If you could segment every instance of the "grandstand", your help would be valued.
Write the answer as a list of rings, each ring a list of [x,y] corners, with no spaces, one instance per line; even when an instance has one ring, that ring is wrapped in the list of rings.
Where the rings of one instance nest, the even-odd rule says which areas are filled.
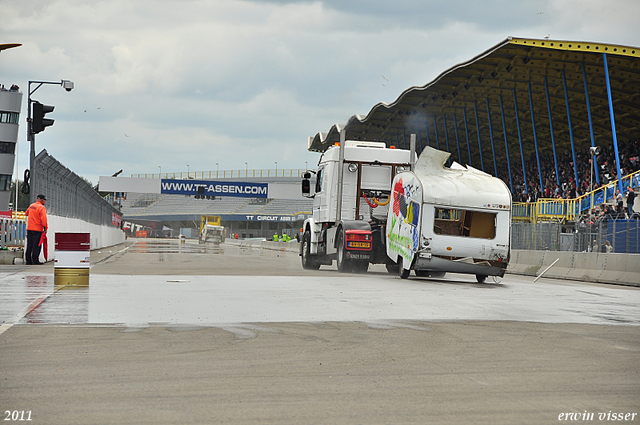
[[[592,198],[599,204],[610,202],[618,189],[623,195],[631,184],[637,188],[640,180],[633,176],[640,168],[640,68],[640,48],[590,42],[509,38],[466,62],[451,67],[425,86],[407,88],[392,104],[378,103],[366,116],[354,115],[343,125],[334,125],[329,130],[309,138],[308,150],[322,152],[340,140],[340,131],[345,130],[347,139],[385,142],[388,146],[407,147],[410,134],[416,134],[418,153],[426,145],[450,152],[451,160],[470,165],[502,179],[511,190],[514,201],[537,202],[543,199],[561,199],[559,209],[564,212],[561,222],[589,213]],[[558,220],[558,213],[532,215],[533,220]],[[591,155],[590,148],[600,153]],[[635,212],[640,210],[637,202]]]
[[[238,238],[270,238],[276,233],[280,235],[287,234],[292,237],[298,232],[305,218],[311,214],[313,199],[292,200],[288,199],[253,198],[242,198],[222,196],[211,199],[197,199],[193,196],[187,195],[155,194],[140,194],[130,193],[121,203],[123,218],[126,227],[132,235],[137,230],[146,230],[152,233],[148,236],[159,237],[163,236],[178,237],[182,228],[182,233],[189,237],[198,237],[198,229],[202,215],[211,215],[220,216],[228,234],[238,234]]]

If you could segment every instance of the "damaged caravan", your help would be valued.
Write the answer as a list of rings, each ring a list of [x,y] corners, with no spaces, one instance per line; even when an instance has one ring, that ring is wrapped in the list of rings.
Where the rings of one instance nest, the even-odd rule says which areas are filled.
[[[504,276],[510,256],[511,194],[503,181],[471,167],[455,163],[450,167],[445,166],[449,153],[426,147],[421,154],[413,171],[399,173],[393,179],[391,191],[392,204],[388,211],[386,234],[386,251],[390,259],[397,262],[399,273],[402,278],[408,278],[411,269],[418,276],[442,276],[447,272],[475,274],[478,282],[484,282],[487,276]]]

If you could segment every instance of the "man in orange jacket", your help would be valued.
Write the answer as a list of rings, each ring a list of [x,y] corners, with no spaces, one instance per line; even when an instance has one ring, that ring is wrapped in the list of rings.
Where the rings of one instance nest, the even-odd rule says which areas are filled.
[[[25,260],[26,264],[33,265],[43,264],[39,260],[41,249],[40,242],[43,232],[46,232],[48,226],[46,209],[45,207],[46,199],[44,195],[37,195],[37,201],[30,205],[25,214],[28,218],[27,223],[27,246],[25,256]]]

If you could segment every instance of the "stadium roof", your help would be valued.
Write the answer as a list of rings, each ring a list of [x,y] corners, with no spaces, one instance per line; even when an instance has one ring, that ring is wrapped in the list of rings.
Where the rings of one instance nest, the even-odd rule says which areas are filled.
[[[625,141],[640,136],[640,48],[592,42],[509,38],[466,62],[453,66],[426,85],[407,89],[391,104],[377,103],[366,116],[353,115],[345,125],[335,125],[326,133],[319,133],[309,139],[308,150],[321,152],[340,140],[340,130],[345,129],[347,140],[385,141],[388,145],[409,146],[409,134],[416,133],[418,151],[427,144],[451,152],[453,159],[480,168],[479,143],[480,138],[485,163],[489,172],[493,171],[491,154],[487,152],[492,142],[498,164],[506,160],[505,133],[512,163],[520,164],[518,125],[520,129],[525,160],[535,151],[535,140],[541,154],[551,153],[553,135],[557,150],[571,149],[571,135],[578,150],[591,146],[590,113],[595,145],[611,144],[613,139],[604,62],[606,53],[612,95],[617,139]],[[536,125],[533,132],[531,108]],[[585,77],[589,102],[585,93]]]

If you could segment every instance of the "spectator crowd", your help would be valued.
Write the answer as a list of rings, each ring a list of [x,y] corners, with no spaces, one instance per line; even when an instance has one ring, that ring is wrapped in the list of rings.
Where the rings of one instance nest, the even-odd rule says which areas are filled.
[[[19,91],[19,87],[17,85],[13,84],[10,89],[6,89],[3,83],[0,87],[0,90],[5,91]]]
[[[540,188],[540,181],[535,153],[525,160],[525,165],[528,189],[525,189],[521,166],[513,168],[515,161],[512,162],[513,198],[515,202],[534,202],[541,198],[559,198],[568,199],[577,198],[610,182],[617,180],[617,167],[613,146],[601,146],[600,154],[596,158],[596,165],[599,176],[599,185],[596,180],[596,171],[594,166],[593,179],[593,187],[591,187],[591,156],[588,148],[576,151],[578,182],[576,185],[572,150],[568,149],[557,153],[559,179],[556,179],[556,168],[553,153],[545,155],[540,155],[540,165],[544,188]],[[621,160],[620,169],[623,177],[640,170],[640,139],[619,143],[619,152]],[[507,165],[503,163],[498,169],[498,176],[509,185],[509,178]]]

